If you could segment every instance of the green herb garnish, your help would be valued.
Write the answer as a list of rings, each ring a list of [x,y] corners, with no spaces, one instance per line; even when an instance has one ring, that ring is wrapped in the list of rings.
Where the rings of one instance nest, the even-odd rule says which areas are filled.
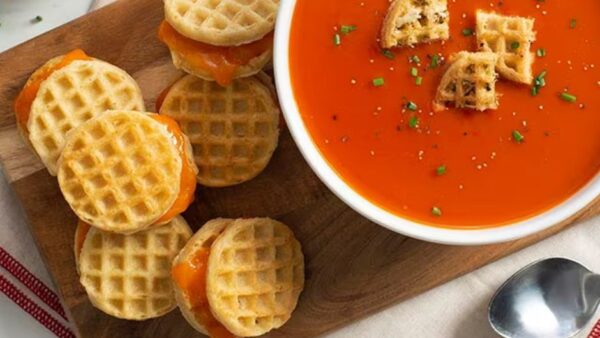
[[[416,67],[412,67],[410,71],[411,76],[416,77],[418,76],[418,69]]]
[[[412,111],[416,111],[418,108],[417,104],[413,103],[415,102],[410,101],[406,104],[406,108]]]
[[[570,21],[570,27],[571,29],[575,29],[577,25],[577,22],[575,18],[572,18]]]
[[[433,208],[432,206],[431,212],[433,216],[437,217],[441,217],[442,215],[442,211],[439,207],[435,206]]]
[[[384,85],[385,83],[385,81],[383,77],[378,77],[380,78],[374,78],[372,81],[372,82],[375,87],[379,87]]]
[[[415,129],[417,128],[419,124],[419,120],[416,116],[412,116],[409,120],[409,122],[408,124],[410,128]]]
[[[444,165],[442,165],[436,168],[436,172],[437,176],[442,176],[446,174],[446,166]]]
[[[545,57],[546,55],[546,50],[542,48],[541,48],[536,51],[536,55],[539,57]]]
[[[513,130],[512,134],[513,140],[517,143],[523,143],[525,138],[518,130]]]
[[[422,85],[423,79],[422,77],[418,76],[417,78],[416,76],[415,83],[415,84],[419,86]]]
[[[342,25],[340,29],[341,33],[345,35],[346,35],[356,30],[357,28],[357,26],[355,25]]]
[[[439,65],[439,56],[438,54],[434,54],[431,61],[430,68],[432,68],[433,69],[438,67]]]
[[[511,43],[511,48],[512,50],[516,50],[520,47],[520,43],[517,41]]]
[[[394,54],[391,50],[387,49],[383,49],[381,52],[383,56],[391,60],[395,59],[395,55]]]
[[[462,35],[465,36],[472,36],[474,33],[473,29],[469,28],[466,28],[462,30]]]
[[[576,96],[566,92],[564,92],[560,94],[561,99],[565,101],[570,103],[574,103],[577,101],[577,97]]]
[[[340,46],[341,44],[341,38],[340,34],[335,33],[333,38],[333,42],[335,46]]]
[[[31,19],[31,22],[34,23],[38,23],[42,21],[43,21],[43,17],[39,15],[38,14],[35,18]]]

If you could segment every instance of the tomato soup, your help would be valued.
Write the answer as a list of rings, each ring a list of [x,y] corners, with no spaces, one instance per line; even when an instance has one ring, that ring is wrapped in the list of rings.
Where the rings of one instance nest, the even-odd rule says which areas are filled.
[[[451,39],[447,41],[382,51],[378,42],[382,22],[390,2],[385,0],[298,0],[293,20],[289,52],[293,91],[303,119],[317,147],[336,172],[359,193],[377,205],[397,215],[423,223],[453,228],[475,228],[497,226],[536,215],[564,201],[591,180],[600,168],[600,18],[600,0],[559,1],[513,0],[496,1],[470,0],[449,1]],[[461,50],[476,51],[475,14],[476,9],[535,18],[537,37],[531,51],[536,54],[533,70],[536,77],[544,72],[546,85],[534,96],[531,87],[500,80],[495,88],[501,96],[499,109],[482,112],[454,109],[434,112],[432,101],[450,55]]]

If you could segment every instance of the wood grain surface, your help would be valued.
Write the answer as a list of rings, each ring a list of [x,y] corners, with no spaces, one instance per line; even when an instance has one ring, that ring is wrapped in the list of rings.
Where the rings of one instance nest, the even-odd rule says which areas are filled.
[[[591,207],[573,219],[535,236],[505,244],[480,247],[453,247],[422,242],[395,234],[370,222],[350,209],[330,192],[313,174],[299,153],[288,132],[283,130],[279,147],[266,171],[253,181],[235,187],[222,189],[199,188],[196,201],[184,216],[195,229],[212,217],[271,216],[290,225],[302,244],[306,259],[306,286],[292,319],[282,328],[271,333],[271,337],[309,337],[318,335],[430,289],[558,232],[576,220],[598,213],[598,206]],[[167,49],[156,39],[156,29],[163,16],[160,0],[128,0],[121,1],[23,44],[0,55],[0,161],[26,212],[32,233],[81,337],[187,337],[198,336],[176,310],[159,319],[137,322],[114,319],[93,308],[78,281],[72,249],[76,218],[60,194],[56,181],[46,172],[38,159],[28,150],[17,131],[11,103],[31,72],[51,57],[80,46],[91,55],[118,65],[133,75],[139,82],[144,92],[148,110],[152,110],[158,93],[180,75],[171,65]]]

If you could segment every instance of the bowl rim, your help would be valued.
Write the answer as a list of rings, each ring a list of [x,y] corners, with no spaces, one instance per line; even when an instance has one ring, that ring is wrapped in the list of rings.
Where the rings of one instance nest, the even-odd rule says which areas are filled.
[[[499,243],[518,239],[544,230],[559,224],[573,216],[590,204],[600,195],[600,175],[596,174],[589,182],[566,200],[543,212],[521,220],[503,225],[478,229],[444,228],[413,221],[394,214],[378,206],[361,195],[337,174],[314,143],[301,115],[293,91],[289,66],[289,39],[295,7],[297,0],[287,0],[281,2],[275,27],[274,50],[274,73],[279,101],[288,127],[295,142],[307,163],[319,178],[337,197],[354,210],[371,221],[397,233],[421,240],[435,243],[453,245],[481,245]]]

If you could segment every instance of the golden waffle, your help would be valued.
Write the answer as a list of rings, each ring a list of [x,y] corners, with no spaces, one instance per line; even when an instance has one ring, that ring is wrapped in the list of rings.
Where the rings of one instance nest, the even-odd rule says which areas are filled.
[[[489,52],[480,52],[476,53],[464,52],[460,52],[454,56],[451,64],[444,75],[438,88],[435,103],[442,106],[452,102],[456,108],[463,108],[474,109],[482,111],[489,109],[496,109],[498,106],[498,97],[495,90],[495,84],[497,79],[497,75],[495,71],[495,66],[497,59],[496,54]]]
[[[278,143],[279,127],[279,111],[272,92],[267,84],[270,79],[261,80],[256,77],[252,77],[234,80],[230,86],[222,87],[214,82],[207,81],[188,75],[181,79],[172,86],[164,101],[160,113],[169,116],[178,121],[184,132],[189,138],[193,148],[195,161],[199,168],[198,182],[206,186],[219,187],[234,185],[254,178],[266,167]]]
[[[216,219],[208,222],[201,227],[199,231],[194,234],[181,251],[175,258],[172,265],[175,266],[189,259],[200,249],[210,249],[215,240],[229,224],[230,224],[235,220],[229,219]],[[178,287],[176,282],[174,282],[175,288],[175,296],[179,307],[185,319],[198,331],[208,336],[208,331],[200,321],[198,321],[186,292]]]
[[[416,44],[428,42],[436,40],[447,40],[449,37],[449,14],[446,0],[395,0],[390,6],[383,24],[381,40],[381,46],[384,48],[391,48],[399,46],[412,46]]]
[[[260,55],[250,60],[247,64],[239,66],[235,71],[232,77],[233,79],[246,77],[254,75],[258,73],[271,61],[273,52],[272,48],[270,48]],[[207,71],[191,64],[181,55],[175,51],[171,51],[172,60],[175,67],[202,79],[211,81],[215,81],[212,75]]]
[[[207,280],[207,295],[211,310],[216,319],[232,333],[239,336],[258,336],[283,325],[290,317],[297,304],[298,298],[304,286],[304,262],[300,244],[295,238],[291,230],[285,224],[266,218],[240,219],[230,224],[213,243],[208,263]]]
[[[274,29],[275,19],[279,5],[279,0],[164,0],[165,18],[181,34],[194,40],[217,46],[235,46],[258,40]]]
[[[110,111],[84,123],[70,134],[58,163],[58,179],[60,188],[68,203],[80,219],[105,231],[128,233],[139,231],[153,224],[172,206],[179,193],[182,167],[182,158],[174,144],[171,135],[165,126],[142,112]]]
[[[501,76],[509,80],[527,84],[531,84],[533,80],[532,66],[535,59],[531,49],[531,44],[536,40],[536,34],[533,30],[535,19],[512,16],[505,16],[494,13],[487,13],[478,9],[476,14],[477,28],[476,30],[479,49],[486,52],[493,52],[498,55],[498,59],[496,69]]]
[[[143,320],[163,315],[177,307],[170,276],[171,263],[174,257],[192,235],[191,229],[181,216],[177,216],[169,224],[130,235],[114,234],[91,227],[83,244],[79,259],[80,282],[84,287],[93,305],[107,314],[123,319],[136,320]]]
[[[143,112],[144,106],[141,91],[134,79],[129,76],[126,72],[115,66],[99,60],[78,60],[52,73],[41,85],[35,100],[32,104],[27,127],[29,135],[29,141],[51,174],[55,176],[57,169],[56,164],[66,140],[66,134],[86,121],[110,109],[138,110]]]

